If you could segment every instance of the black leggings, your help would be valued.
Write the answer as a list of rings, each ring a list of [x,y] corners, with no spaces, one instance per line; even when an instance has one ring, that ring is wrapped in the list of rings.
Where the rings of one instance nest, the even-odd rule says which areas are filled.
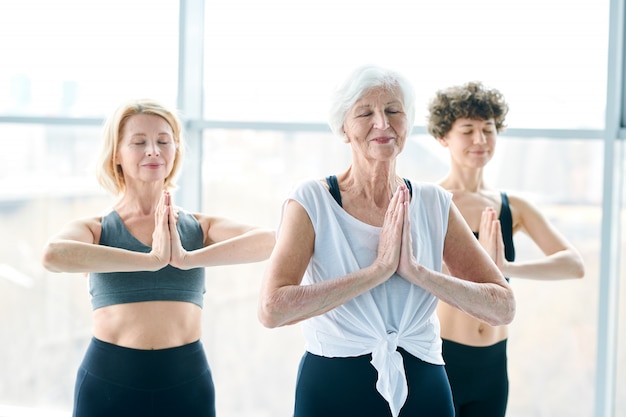
[[[508,381],[506,347],[506,339],[491,346],[477,347],[465,345],[443,339],[443,354],[455,404],[456,417],[501,417],[505,416],[508,398],[509,385]]]
[[[77,374],[74,398],[73,417],[126,416],[158,417],[175,416],[215,417],[215,397],[212,377],[201,342],[199,341],[179,347],[159,350],[138,350],[118,346],[93,338],[89,346]]]
[[[301,360],[296,388],[295,408],[294,417],[342,417],[363,416],[384,417],[391,416],[390,408],[386,400],[376,391],[377,372],[371,363],[371,355],[343,358],[326,358],[306,352]],[[431,417],[452,417],[454,413],[450,389],[443,365],[430,364],[414,357],[401,348],[397,348],[403,357],[408,383],[408,397],[400,413],[400,417],[426,416]]]

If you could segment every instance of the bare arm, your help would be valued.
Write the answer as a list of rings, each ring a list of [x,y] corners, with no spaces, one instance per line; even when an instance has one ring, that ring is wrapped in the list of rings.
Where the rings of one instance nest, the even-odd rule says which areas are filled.
[[[307,266],[313,253],[315,237],[315,232],[307,213],[300,204],[292,200],[287,203],[283,217],[280,235],[264,274],[261,288],[258,315],[260,322],[267,327],[276,327],[291,324],[322,314],[339,306],[378,285],[391,277],[396,269],[398,261],[402,226],[401,217],[387,212],[378,250],[378,257],[372,265],[346,275],[310,285],[300,285]]]
[[[166,254],[135,252],[113,247],[101,246],[97,242],[100,231],[100,217],[71,221],[57,235],[52,237],[45,245],[42,257],[42,263],[45,268],[52,272],[125,272],[143,270],[157,270],[167,265],[167,258]]]
[[[171,212],[169,193],[163,193],[155,211],[155,228],[153,234],[152,249],[150,253],[143,253],[100,245],[101,217],[76,220],[69,223],[55,236],[50,239],[45,245],[42,257],[42,263],[45,268],[53,272],[128,272],[144,270],[149,271],[159,270],[168,264],[171,250],[168,220]]]
[[[453,203],[450,208],[447,233],[445,238],[443,259],[451,275],[448,275],[427,269],[417,263],[411,253],[408,208],[405,223],[402,254],[398,271],[401,276],[432,293],[441,300],[491,325],[503,325],[511,322],[515,313],[515,300],[512,290],[495,264],[478,243],[456,207]]]
[[[182,246],[176,227],[171,226],[172,242],[172,255],[171,264],[181,269],[185,269],[263,261],[269,258],[275,243],[275,231],[238,223],[221,217],[210,217],[196,213],[197,218],[206,232],[204,248],[192,251],[186,251]],[[171,218],[170,224],[176,224]]]
[[[580,254],[573,246],[545,217],[536,207],[521,198],[509,196],[511,206],[516,212],[520,225],[520,230],[527,234],[546,256],[540,258],[516,262],[508,262],[503,258],[497,263],[505,275],[510,277],[549,280],[581,278],[585,275],[584,263]]]

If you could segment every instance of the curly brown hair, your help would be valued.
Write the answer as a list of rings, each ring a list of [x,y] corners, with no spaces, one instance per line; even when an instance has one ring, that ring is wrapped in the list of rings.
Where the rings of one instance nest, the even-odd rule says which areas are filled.
[[[427,118],[427,130],[434,138],[443,138],[450,130],[457,119],[462,118],[487,120],[493,118],[498,134],[506,128],[505,121],[509,108],[501,92],[496,89],[488,88],[478,81],[473,81],[462,85],[454,86],[438,91],[435,96],[430,102],[428,108],[429,112]]]

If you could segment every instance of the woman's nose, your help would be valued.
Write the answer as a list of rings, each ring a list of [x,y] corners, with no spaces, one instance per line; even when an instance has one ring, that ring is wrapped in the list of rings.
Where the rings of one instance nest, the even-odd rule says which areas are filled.
[[[159,156],[160,154],[160,150],[158,144],[159,143],[153,142],[155,143],[149,142],[148,142],[146,146],[146,151],[147,155],[152,156]]]
[[[482,143],[486,142],[486,136],[482,131],[478,131],[474,136],[474,143]]]
[[[375,112],[374,121],[374,127],[381,130],[387,129],[389,125],[387,115],[383,112]]]

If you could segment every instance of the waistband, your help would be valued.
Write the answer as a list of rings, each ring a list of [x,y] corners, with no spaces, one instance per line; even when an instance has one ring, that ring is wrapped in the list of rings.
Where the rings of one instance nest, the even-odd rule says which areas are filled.
[[[461,361],[469,366],[473,363],[486,363],[506,360],[506,353],[507,339],[505,339],[492,345],[486,346],[471,346],[448,340],[442,338],[442,349],[445,361],[447,362],[453,359],[457,361]]]
[[[156,350],[142,350],[123,347],[92,338],[80,367],[97,377],[119,385],[140,389],[160,389],[170,387],[194,379],[209,370],[208,362],[202,344],[200,340],[183,346]]]

